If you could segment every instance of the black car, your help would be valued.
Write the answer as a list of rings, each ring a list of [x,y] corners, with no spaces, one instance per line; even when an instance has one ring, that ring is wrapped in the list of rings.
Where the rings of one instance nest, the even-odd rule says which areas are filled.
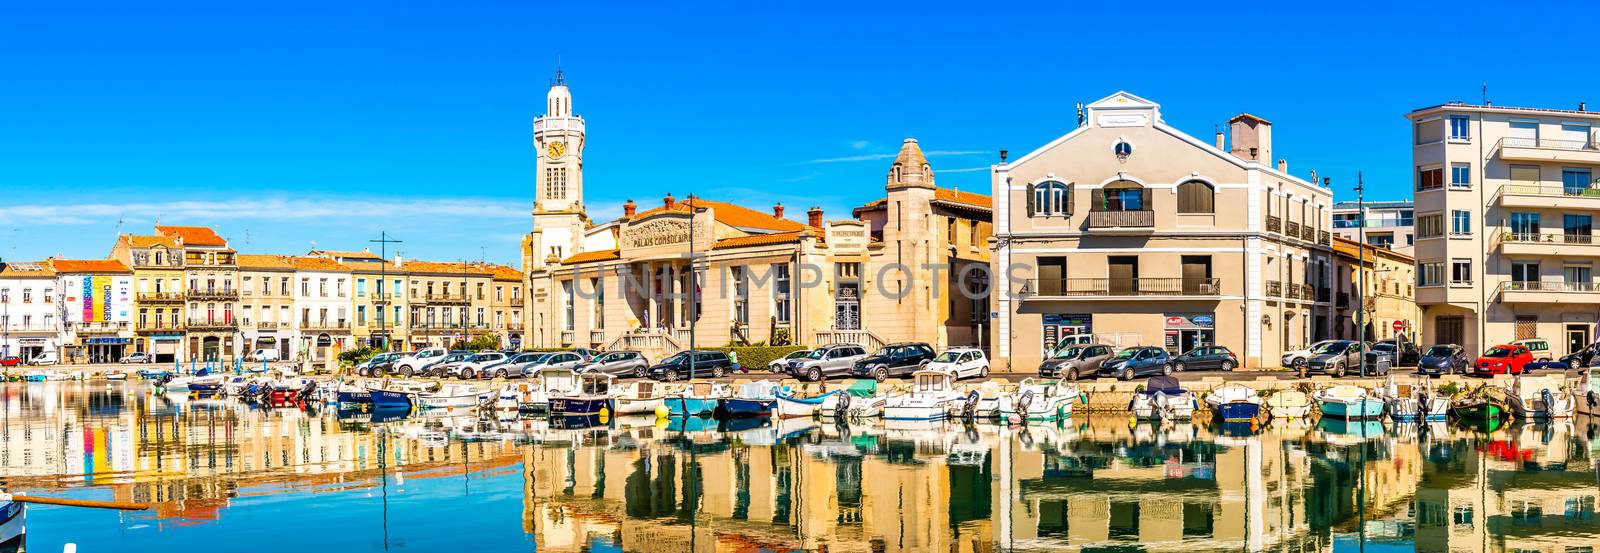
[[[1231,371],[1239,365],[1238,357],[1224,346],[1198,346],[1178,356],[1172,358],[1171,362],[1175,371],[1199,370],[1214,370]]]
[[[908,376],[918,370],[936,357],[936,352],[929,344],[918,342],[888,344],[870,355],[856,361],[852,370],[853,376],[860,378],[872,378],[880,382],[890,377]]]
[[[666,357],[648,370],[651,379],[663,381],[675,381],[691,377],[691,360],[694,378],[708,377],[717,378],[723,377],[735,368],[732,362],[725,352],[696,350],[694,351],[685,351]]]
[[[1465,374],[1470,369],[1471,363],[1463,347],[1453,344],[1438,344],[1430,347],[1422,354],[1418,363],[1418,374],[1434,375],[1455,374]]]
[[[1591,366],[1596,360],[1597,355],[1600,355],[1600,344],[1591,344],[1578,351],[1562,357],[1559,361],[1566,364],[1567,368],[1583,369]]]

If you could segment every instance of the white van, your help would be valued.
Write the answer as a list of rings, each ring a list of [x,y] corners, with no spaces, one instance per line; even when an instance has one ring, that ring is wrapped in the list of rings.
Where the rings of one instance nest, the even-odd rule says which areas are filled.
[[[31,365],[56,365],[59,361],[56,351],[47,351],[31,358],[27,363]]]
[[[265,361],[279,361],[279,352],[275,349],[260,349],[255,350],[246,358],[250,361],[260,362]]]

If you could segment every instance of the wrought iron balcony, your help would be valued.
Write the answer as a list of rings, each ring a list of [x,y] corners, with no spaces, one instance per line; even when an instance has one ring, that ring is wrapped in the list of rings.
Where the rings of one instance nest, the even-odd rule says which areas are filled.
[[[1150,210],[1140,211],[1090,211],[1088,223],[1089,228],[1147,228],[1154,226],[1154,212]]]
[[[1268,215],[1266,219],[1266,228],[1268,232],[1281,232],[1282,226],[1282,221],[1280,217]]]
[[[1109,297],[1140,296],[1220,296],[1220,279],[1212,278],[1068,278],[1064,279],[1034,279],[1028,281],[1029,295],[1036,297]]]

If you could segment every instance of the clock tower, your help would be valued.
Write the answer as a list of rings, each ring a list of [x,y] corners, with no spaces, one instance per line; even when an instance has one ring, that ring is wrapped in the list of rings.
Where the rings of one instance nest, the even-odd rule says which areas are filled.
[[[534,228],[526,246],[525,262],[530,270],[541,268],[553,260],[557,261],[578,252],[581,246],[586,215],[583,206],[582,156],[585,143],[585,122],[581,117],[574,115],[571,94],[559,68],[548,91],[545,115],[535,118],[533,125],[533,141],[537,151],[535,203],[532,215]]]

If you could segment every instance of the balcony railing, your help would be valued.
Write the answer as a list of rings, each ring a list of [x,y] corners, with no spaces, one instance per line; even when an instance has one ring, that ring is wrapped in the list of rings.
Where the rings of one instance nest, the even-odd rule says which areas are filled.
[[[1332,294],[1330,289],[1326,288],[1321,288],[1317,290],[1316,297],[1316,301],[1324,303],[1330,302]]]
[[[160,332],[183,332],[187,328],[182,324],[177,322],[156,321],[152,322],[142,322],[137,325],[136,331],[141,333]]]
[[[187,322],[188,329],[201,331],[210,330],[222,330],[233,329],[237,327],[236,323],[231,320],[198,320],[192,319]]]
[[[348,332],[351,327],[349,321],[309,321],[301,323],[300,327],[302,331],[317,332]]]
[[[1316,301],[1316,296],[1315,290],[1310,284],[1299,284],[1299,298],[1304,301]]]
[[[1154,212],[1149,210],[1141,211],[1090,211],[1088,220],[1090,228],[1145,228],[1154,226]]]
[[[117,322],[80,322],[72,323],[72,328],[78,332],[87,333],[113,333],[128,330],[131,323],[124,321]]]
[[[1035,279],[1027,281],[1033,296],[1044,297],[1146,296],[1215,296],[1220,294],[1220,278],[1196,278],[1192,279],[1178,278],[1068,278],[1064,279]]]
[[[1280,217],[1268,215],[1266,221],[1266,228],[1268,232],[1281,232],[1282,226],[1282,221]]]
[[[1281,281],[1272,280],[1266,281],[1266,295],[1269,297],[1282,297],[1283,293]]]
[[[137,301],[149,303],[158,302],[181,302],[185,300],[185,295],[180,292],[142,292],[137,294]]]
[[[1501,284],[1500,291],[1505,292],[1516,292],[1520,291],[1535,292],[1594,292],[1597,288],[1593,282],[1534,281],[1506,281]]]
[[[1573,140],[1542,138],[1506,137],[1500,140],[1499,147],[1531,148],[1576,151],[1587,151],[1600,152],[1600,144],[1592,140]]]
[[[0,329],[11,332],[58,332],[60,329],[53,325],[33,324],[26,324],[14,323],[9,325],[0,326]]]
[[[1592,233],[1575,231],[1573,232],[1559,231],[1557,232],[1535,232],[1519,233],[1507,232],[1502,234],[1501,239],[1502,243],[1527,244],[1558,244],[1591,245],[1595,243],[1595,237]]]
[[[1284,299],[1295,300],[1300,299],[1300,290],[1299,286],[1291,283],[1289,283],[1284,286]]]
[[[254,327],[259,330],[275,330],[287,327],[284,323],[272,321],[258,321],[254,323]]]
[[[222,288],[220,289],[191,289],[187,291],[188,299],[203,301],[210,300],[229,300],[239,298],[238,291],[230,288]]]
[[[1340,292],[1336,294],[1336,300],[1335,304],[1337,308],[1348,308],[1350,300],[1350,294],[1346,292]]]
[[[1320,231],[1319,243],[1325,246],[1331,245],[1331,232],[1323,230],[1325,231]]]
[[[1510,195],[1523,196],[1583,198],[1600,198],[1600,186],[1590,184],[1579,186],[1569,186],[1557,183],[1544,184],[1540,183],[1515,183],[1506,185],[1501,188],[1501,196]]]
[[[465,303],[468,299],[466,295],[452,294],[427,294],[425,297],[426,301],[437,303]]]
[[[560,333],[560,340],[563,345],[573,345],[575,337],[575,332],[570,330],[565,330]]]
[[[1300,233],[1300,227],[1299,223],[1289,221],[1285,223],[1285,229],[1284,234],[1289,237],[1299,237]]]
[[[604,330],[590,330],[590,344],[606,344],[606,335]]]
[[[1301,239],[1307,242],[1315,242],[1317,237],[1316,234],[1316,230],[1310,226],[1302,226],[1300,236]]]

